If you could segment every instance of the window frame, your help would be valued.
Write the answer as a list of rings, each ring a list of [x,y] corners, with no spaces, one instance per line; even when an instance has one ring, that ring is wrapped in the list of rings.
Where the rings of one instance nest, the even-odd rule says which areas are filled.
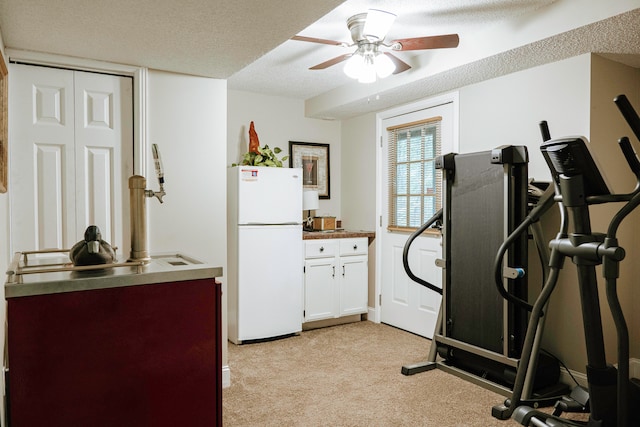
[[[424,165],[429,162],[434,162],[437,157],[441,155],[442,146],[441,141],[441,116],[435,116],[427,119],[391,126],[387,128],[389,144],[387,156],[388,156],[388,220],[387,231],[392,232],[412,232],[416,230],[430,218],[425,218],[424,202],[426,197],[436,198],[434,213],[441,209],[442,203],[442,175],[440,171],[434,169],[434,193],[425,191],[424,182]],[[422,158],[418,160],[411,160],[408,155],[406,161],[398,162],[397,157],[397,150],[398,134],[414,131],[420,129],[422,134],[421,139],[426,135],[425,129],[435,127],[435,137],[433,141],[433,157],[424,158],[424,144],[421,148]],[[397,191],[397,164],[417,164],[423,164],[420,182],[421,193],[413,193],[407,187],[407,193],[399,195]],[[420,196],[420,226],[410,226],[411,220],[411,214],[409,206],[407,206],[407,225],[397,225],[397,202],[399,197],[406,197],[408,201],[411,196]],[[429,229],[424,232],[430,234],[441,234],[438,229]]]

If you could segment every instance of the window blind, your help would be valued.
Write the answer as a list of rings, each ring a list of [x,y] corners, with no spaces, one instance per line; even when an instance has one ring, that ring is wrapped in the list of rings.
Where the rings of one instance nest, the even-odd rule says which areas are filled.
[[[435,168],[435,158],[441,154],[441,124],[442,118],[440,116],[387,128],[388,136],[388,187],[389,191],[388,210],[389,214],[388,229],[392,231],[410,231],[419,227],[430,218],[440,209],[442,202],[442,194],[441,190],[442,178],[440,171]]]

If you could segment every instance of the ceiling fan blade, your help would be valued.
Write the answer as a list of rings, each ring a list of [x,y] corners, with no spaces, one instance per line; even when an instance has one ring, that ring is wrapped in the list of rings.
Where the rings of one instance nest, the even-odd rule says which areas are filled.
[[[458,34],[449,34],[447,35],[431,36],[393,40],[391,43],[391,48],[397,51],[420,50],[426,49],[453,48],[457,47],[459,43],[459,38]]]
[[[348,53],[334,58],[309,68],[311,70],[318,70],[325,69],[336,64],[341,62],[347,59],[353,55],[352,53]]]
[[[316,38],[296,35],[291,38],[291,40],[303,41],[308,42],[324,44],[339,46],[341,46],[345,45],[345,43],[331,40]]]
[[[384,53],[394,64],[396,68],[392,74],[398,74],[403,72],[406,71],[412,67],[391,53],[385,52]]]

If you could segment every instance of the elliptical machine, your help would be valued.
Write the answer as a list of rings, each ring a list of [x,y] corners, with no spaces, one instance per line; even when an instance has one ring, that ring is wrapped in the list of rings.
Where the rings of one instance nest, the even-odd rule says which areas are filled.
[[[628,329],[617,294],[617,279],[619,275],[619,263],[625,258],[625,250],[618,245],[616,234],[621,223],[640,203],[640,163],[627,137],[620,138],[619,144],[626,160],[637,180],[635,190],[628,194],[612,194],[590,153],[585,139],[578,137],[551,139],[544,124],[541,150],[554,178],[555,199],[560,207],[561,223],[557,237],[550,242],[549,276],[539,296],[533,305],[512,395],[500,418],[511,417],[525,426],[568,426],[585,425],[589,427],[640,426],[640,411],[631,409],[640,405],[640,381],[629,378],[629,338]],[[590,414],[587,423],[568,420],[522,405],[529,403],[522,401],[523,385],[530,361],[534,358],[533,345],[538,325],[544,315],[543,311],[555,287],[566,257],[570,257],[577,268],[587,355],[587,374]],[[595,267],[601,264],[606,283],[606,296],[616,327],[618,346],[618,370],[606,362],[603,333]],[[588,206],[614,202],[624,204],[611,220],[606,234],[592,232]],[[640,119],[625,96],[620,94],[614,101],[636,136],[640,139]]]

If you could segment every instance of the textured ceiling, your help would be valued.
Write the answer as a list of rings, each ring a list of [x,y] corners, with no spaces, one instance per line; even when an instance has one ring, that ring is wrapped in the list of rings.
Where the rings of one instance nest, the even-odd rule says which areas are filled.
[[[225,79],[266,53],[340,4],[342,0],[316,0],[304,2],[297,0],[119,0],[0,0],[0,28],[5,46],[11,48],[58,54],[147,67],[168,71]]]
[[[6,49],[27,50],[127,64],[180,73],[228,79],[228,88],[306,100],[306,115],[320,118],[344,118],[389,107],[522,69],[588,52],[595,52],[614,60],[638,67],[640,55],[640,0],[617,0],[611,3],[600,0],[301,0],[107,0],[0,0],[0,29]],[[295,34],[340,41],[350,41],[346,19],[371,7],[395,12],[398,16],[388,35],[388,39],[455,33],[460,35],[460,48],[430,51],[400,52],[396,55],[412,66],[411,70],[364,88],[345,76],[340,64],[321,71],[309,71],[309,67],[350,51],[340,47],[288,40]],[[547,19],[550,10],[558,11],[559,22]],[[614,16],[606,9],[621,9],[621,14]],[[587,24],[572,24],[581,20]],[[491,39],[490,34],[502,35]]]
[[[346,23],[348,18],[369,8],[375,8],[393,12],[397,17],[385,40],[455,33],[459,34],[462,46],[479,31],[485,31],[487,27],[508,23],[509,19],[529,13],[556,0],[406,0],[349,0],[298,34],[306,36],[351,43],[351,38]],[[229,88],[277,95],[292,96],[306,99],[354,81],[344,74],[342,63],[323,70],[309,70],[310,67],[356,49],[289,40],[232,76],[229,81]],[[428,51],[414,51],[393,53],[409,64],[414,65],[416,56],[429,55]]]
[[[323,110],[315,111],[311,116],[329,119],[353,117],[367,112],[378,111],[456,89],[461,87],[518,71],[591,52],[636,68],[640,68],[640,8],[591,24],[475,61],[432,75],[428,78],[415,80],[408,83],[377,91],[374,95],[361,96],[350,102],[340,102]]]

